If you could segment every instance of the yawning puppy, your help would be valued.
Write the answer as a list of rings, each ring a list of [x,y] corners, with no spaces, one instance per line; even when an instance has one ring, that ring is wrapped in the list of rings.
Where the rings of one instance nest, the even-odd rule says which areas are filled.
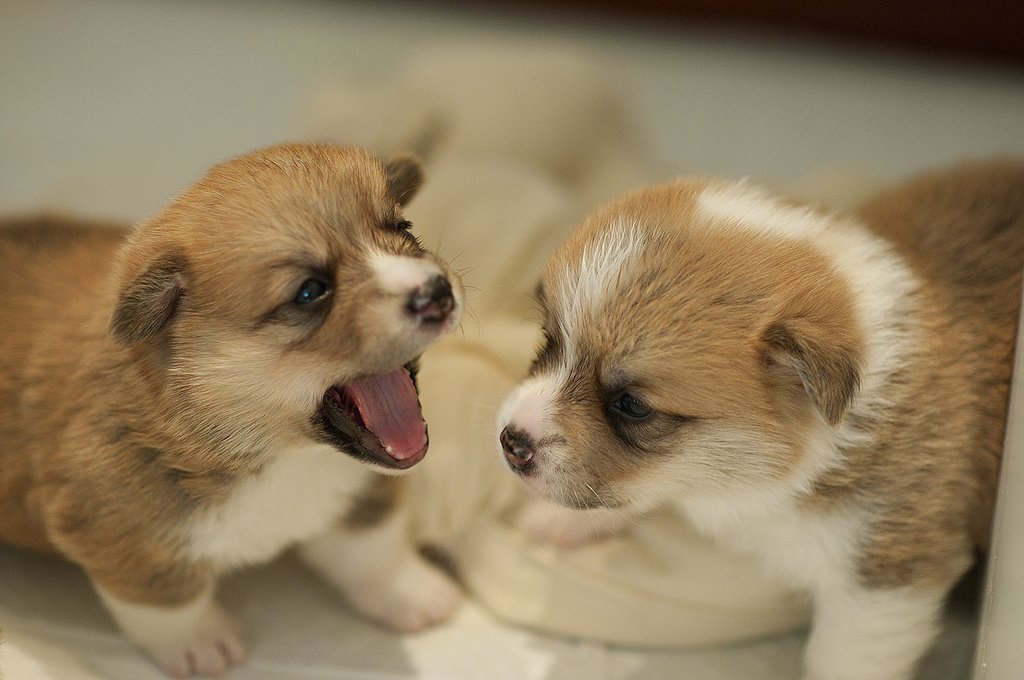
[[[25,220],[0,230],[0,541],[59,552],[83,567],[120,627],[173,675],[219,674],[244,657],[240,629],[212,600],[217,575],[236,565],[266,561],[292,544],[364,614],[402,630],[415,629],[447,618],[460,600],[457,589],[442,573],[422,561],[407,538],[395,478],[381,475],[410,468],[424,457],[428,442],[414,381],[418,354],[460,319],[462,287],[445,262],[420,247],[400,209],[417,190],[422,174],[417,160],[399,156],[382,163],[361,150],[323,145],[281,145],[220,164],[160,213],[130,232],[51,220]]]
[[[992,163],[924,176],[866,203],[856,216],[836,216],[781,200],[748,185],[686,179],[631,194],[593,214],[550,259],[539,292],[547,339],[528,377],[505,402],[498,424],[505,459],[530,487],[558,503],[580,509],[640,509],[667,501],[680,507],[701,530],[737,549],[753,553],[772,571],[809,590],[815,601],[815,618],[805,657],[806,675],[814,680],[907,678],[932,638],[943,599],[987,541],[1003,432],[1024,262],[1024,164]]]

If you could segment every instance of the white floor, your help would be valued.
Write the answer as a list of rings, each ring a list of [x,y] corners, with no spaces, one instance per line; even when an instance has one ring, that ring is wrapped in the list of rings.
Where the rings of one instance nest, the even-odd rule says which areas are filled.
[[[1024,71],[952,58],[934,59],[895,50],[868,49],[745,31],[676,26],[655,30],[618,23],[592,25],[551,18],[434,10],[412,3],[276,1],[157,2],[2,0],[0,4],[0,213],[56,209],[135,220],[154,211],[214,162],[254,147],[299,136],[306,127],[311,99],[322,85],[387,82],[425,51],[456,44],[564,47],[592,54],[631,93],[633,109],[668,172],[745,176],[784,186],[828,176],[887,178],[959,158],[1024,151]],[[274,617],[275,602],[260,598],[260,584],[290,579],[293,596],[307,602],[310,615],[293,623],[291,638],[254,641],[254,663],[237,678],[403,678],[700,679],[796,679],[801,639],[799,635],[727,648],[690,652],[645,652],[563,640],[547,640],[501,626],[470,606],[451,627],[416,638],[402,640],[348,617],[337,603],[324,601],[304,573],[286,561],[237,577],[226,588],[227,601],[250,618]],[[0,549],[0,633],[0,662],[4,626],[10,635],[30,633],[87,658],[98,674],[114,678],[150,678],[151,666],[120,643],[80,574],[65,565]],[[954,648],[951,661],[935,662],[927,678],[967,678],[968,660]],[[971,637],[970,623],[957,618],[949,644],[956,649]],[[25,608],[26,588],[35,593],[41,609]],[[92,638],[62,620],[96,626]],[[462,644],[474,630],[472,650]]]

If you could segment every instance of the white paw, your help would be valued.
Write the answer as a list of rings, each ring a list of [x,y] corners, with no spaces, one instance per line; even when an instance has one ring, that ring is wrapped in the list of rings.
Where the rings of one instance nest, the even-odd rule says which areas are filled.
[[[462,597],[460,589],[451,579],[438,569],[417,558],[404,562],[400,568],[385,579],[380,579],[349,590],[348,597],[353,606],[362,614],[400,632],[413,632],[447,621],[459,607]]]
[[[618,511],[598,509],[592,510],[576,510],[540,500],[528,502],[515,517],[515,525],[535,542],[552,545],[561,549],[575,549],[587,544],[621,533],[626,524],[625,515]]]
[[[99,593],[125,635],[143,649],[173,678],[188,678],[194,676],[222,677],[233,667],[243,662],[245,657],[244,629],[241,624],[213,602],[210,592],[183,606],[173,608],[138,604],[124,601],[97,587]]]
[[[233,667],[242,663],[246,654],[243,628],[239,622],[215,605],[194,630],[178,639],[170,639],[151,641],[144,646],[158,664],[173,678],[189,678],[194,676],[223,677]]]

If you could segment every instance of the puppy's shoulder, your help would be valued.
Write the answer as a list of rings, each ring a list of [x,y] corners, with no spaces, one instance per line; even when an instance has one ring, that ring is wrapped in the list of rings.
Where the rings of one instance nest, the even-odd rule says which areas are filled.
[[[870,199],[859,208],[858,213],[877,233],[892,241],[905,257],[924,275],[940,285],[985,287],[1009,280],[1018,281],[1024,261],[1024,160],[997,159],[983,162],[964,163],[948,169],[921,174]]]

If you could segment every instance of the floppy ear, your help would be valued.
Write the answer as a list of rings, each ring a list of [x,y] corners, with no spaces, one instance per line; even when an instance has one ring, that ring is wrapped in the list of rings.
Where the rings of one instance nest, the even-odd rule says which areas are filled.
[[[110,323],[110,332],[119,343],[128,345],[150,338],[166,326],[178,309],[184,290],[185,264],[183,258],[175,254],[169,254],[156,259],[122,289]]]
[[[846,413],[860,383],[860,362],[862,350],[856,338],[846,337],[841,326],[825,327],[805,318],[770,323],[761,336],[763,357],[770,371],[795,373],[815,408],[830,425],[836,426]]]
[[[388,192],[396,202],[403,206],[407,205],[423,183],[424,175],[422,164],[415,155],[407,153],[390,155],[383,163],[387,179]]]

